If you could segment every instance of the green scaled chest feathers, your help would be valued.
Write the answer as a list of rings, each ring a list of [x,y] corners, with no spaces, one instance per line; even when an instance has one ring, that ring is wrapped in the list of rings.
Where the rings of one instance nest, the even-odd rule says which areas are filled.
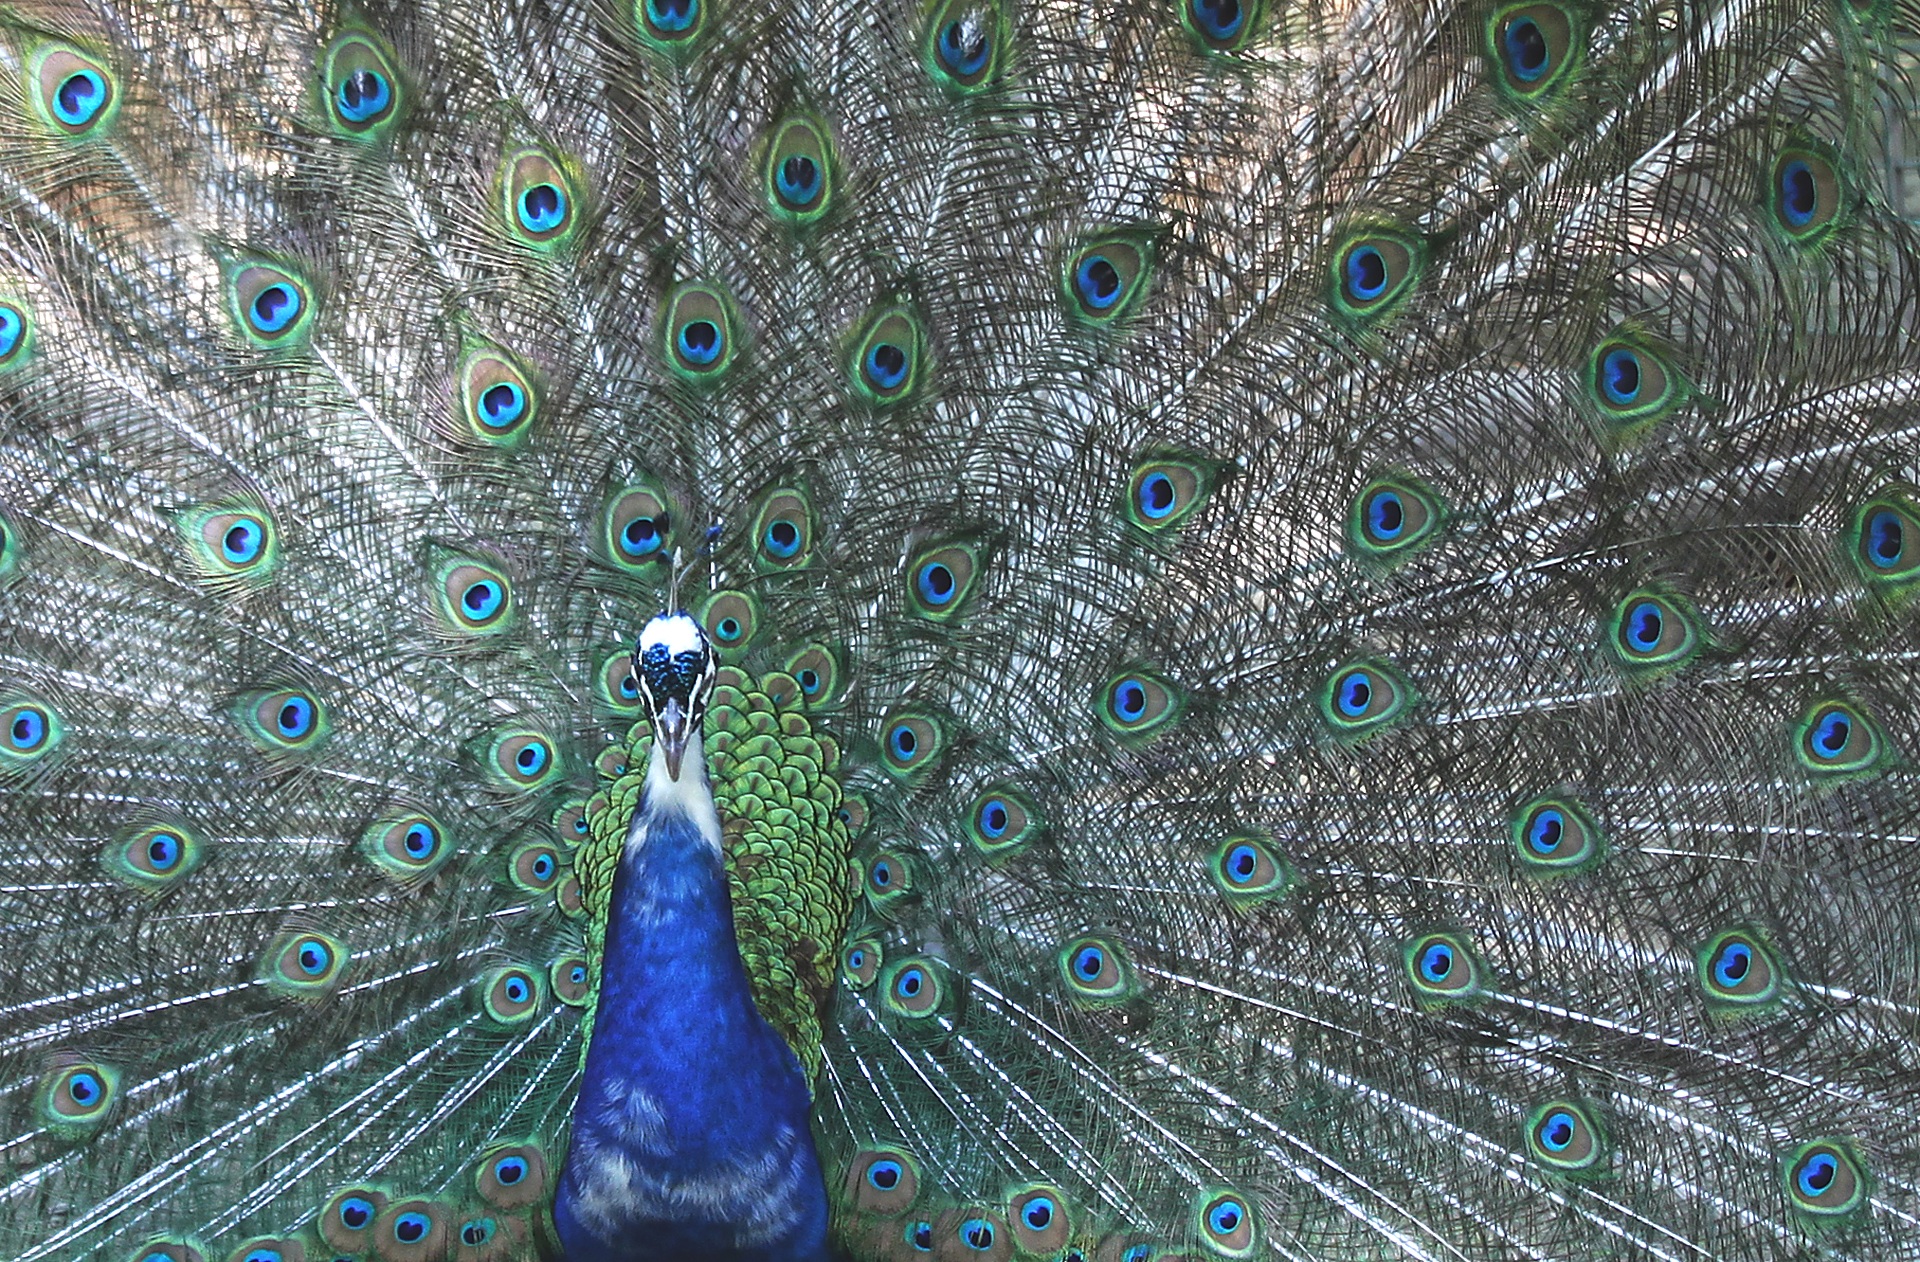
[[[1915,0],[15,0],[0,8],[0,1165],[0,1256],[28,1262],[814,1262],[1507,1262],[1512,1259],[1920,1262],[1920,357]]]

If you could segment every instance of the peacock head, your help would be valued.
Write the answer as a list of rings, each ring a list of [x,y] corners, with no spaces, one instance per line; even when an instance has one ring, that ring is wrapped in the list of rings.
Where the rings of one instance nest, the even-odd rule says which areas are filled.
[[[652,720],[654,737],[663,752],[670,777],[677,780],[687,746],[699,732],[714,682],[716,666],[708,640],[698,622],[682,610],[660,613],[647,624],[637,641],[633,655],[633,673]]]

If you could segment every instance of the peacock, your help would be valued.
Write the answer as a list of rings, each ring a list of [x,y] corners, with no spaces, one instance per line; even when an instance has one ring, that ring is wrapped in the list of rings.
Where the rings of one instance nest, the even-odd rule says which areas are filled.
[[[713,1262],[1920,1259],[1920,239],[1887,160],[1913,107],[1914,0],[7,0],[0,17],[0,1255],[24,1262]]]

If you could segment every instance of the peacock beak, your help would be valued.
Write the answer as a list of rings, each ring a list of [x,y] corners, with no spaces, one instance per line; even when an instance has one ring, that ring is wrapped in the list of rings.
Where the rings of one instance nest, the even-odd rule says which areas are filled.
[[[670,778],[677,781],[685,751],[695,729],[695,722],[689,709],[677,698],[667,698],[654,717],[654,738],[661,746]]]

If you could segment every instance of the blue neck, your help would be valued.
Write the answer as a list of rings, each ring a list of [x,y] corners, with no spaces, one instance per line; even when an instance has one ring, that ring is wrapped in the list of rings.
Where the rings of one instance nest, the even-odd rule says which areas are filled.
[[[825,1258],[826,1199],[808,1120],[809,1088],[793,1052],[756,1010],[736,944],[728,889],[703,770],[694,759],[677,785],[656,764],[615,876],[595,1019],[554,1215],[567,1262],[666,1262],[677,1259],[801,1262]]]

